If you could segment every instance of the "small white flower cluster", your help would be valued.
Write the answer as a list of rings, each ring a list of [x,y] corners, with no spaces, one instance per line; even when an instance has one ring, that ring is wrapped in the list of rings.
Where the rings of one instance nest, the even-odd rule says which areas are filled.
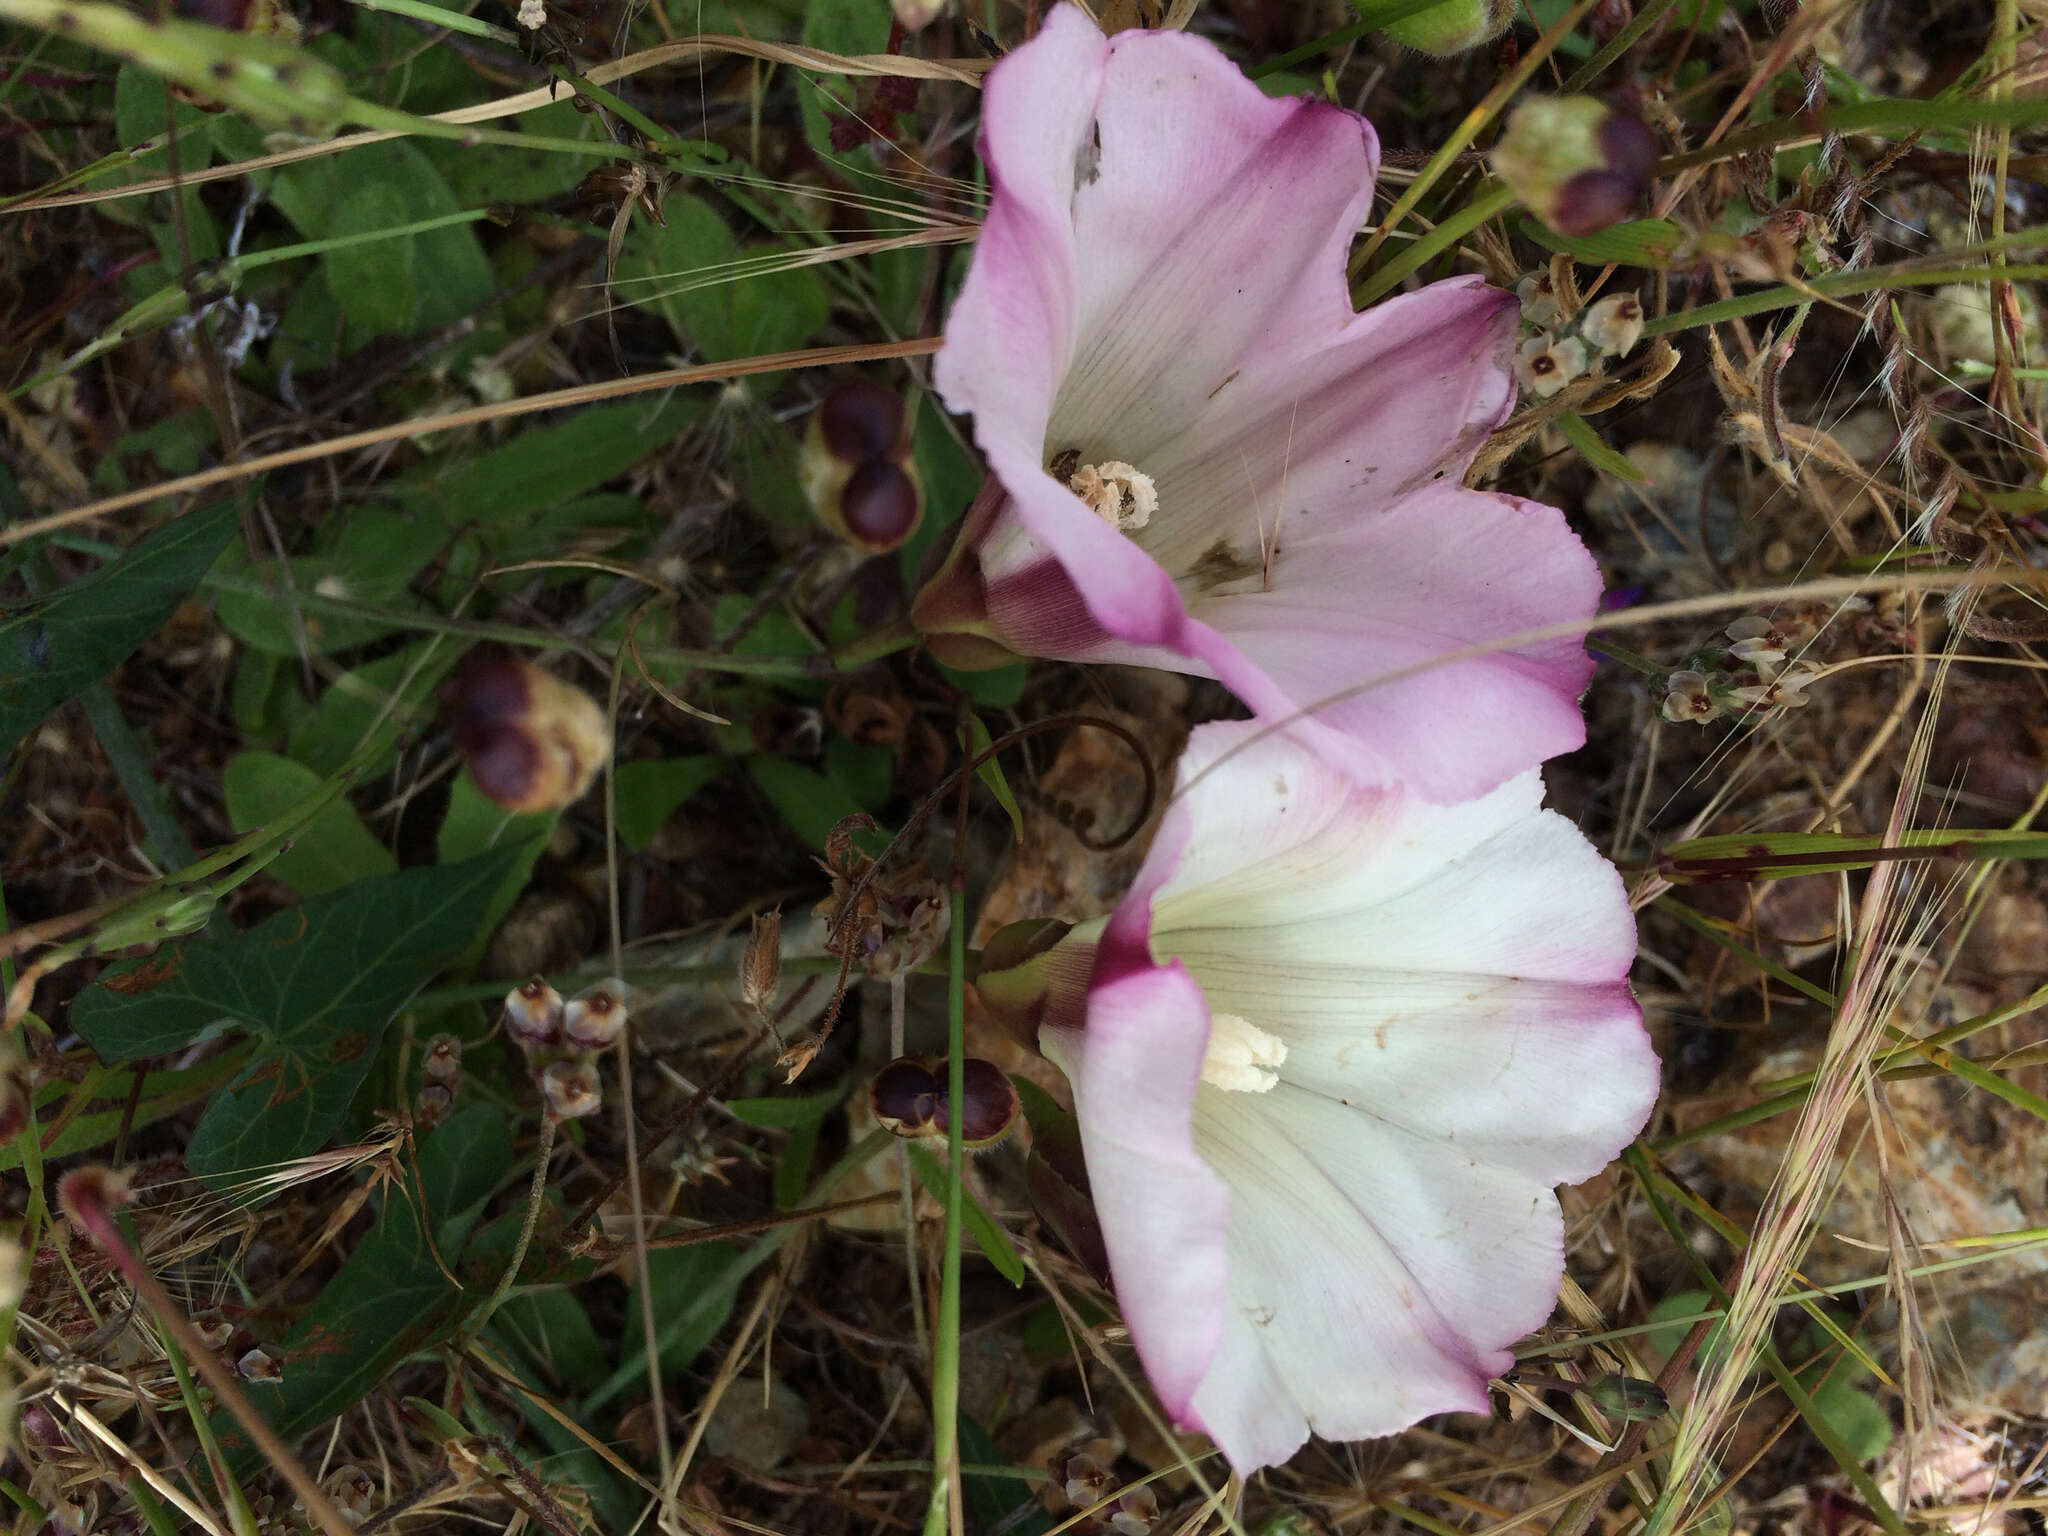
[[[1549,276],[1532,274],[1516,285],[1524,325],[1532,330],[1517,351],[1516,377],[1523,390],[1545,400],[1594,368],[1602,357],[1626,355],[1641,338],[1645,320],[1640,300],[1635,293],[1612,294],[1567,316]]]
[[[567,1001],[540,976],[535,976],[506,994],[502,1019],[504,1030],[526,1057],[547,1113],[558,1120],[580,1118],[595,1112],[602,1105],[597,1056],[615,1042],[628,1021],[624,982],[610,978]]]
[[[1804,707],[1808,703],[1807,690],[1820,674],[1802,663],[1787,663],[1794,642],[1766,618],[1751,614],[1729,624],[1723,632],[1729,644],[1705,647],[1668,678],[1659,710],[1666,721],[1704,723],[1725,714],[1749,714]]]

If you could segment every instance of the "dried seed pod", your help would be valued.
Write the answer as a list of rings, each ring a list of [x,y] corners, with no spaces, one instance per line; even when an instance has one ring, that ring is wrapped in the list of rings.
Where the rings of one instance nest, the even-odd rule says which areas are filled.
[[[781,922],[779,909],[753,915],[749,939],[740,963],[740,987],[742,1004],[754,1010],[765,1010],[772,1006],[779,990],[781,955]]]
[[[1556,232],[1569,236],[1589,234],[1624,220],[1648,192],[1658,156],[1654,135],[1640,119],[1590,96],[1532,97],[1517,108],[1491,155],[1494,172],[1534,214]]]
[[[440,693],[450,714],[452,734],[480,791],[500,807],[522,813],[561,809],[581,797],[611,752],[611,735],[603,711],[589,695],[524,659],[499,650],[479,649]]]
[[[508,993],[503,1004],[503,1022],[507,1034],[527,1052],[552,1047],[558,1042],[566,1005],[560,994],[538,974]]]
[[[614,1043],[625,1026],[628,1014],[624,996],[624,983],[614,978],[598,983],[567,1003],[563,1011],[561,1033],[565,1044],[580,1050],[605,1050]]]
[[[600,1081],[595,1067],[585,1062],[563,1060],[551,1063],[541,1073],[539,1083],[543,1101],[548,1113],[559,1119],[581,1118],[596,1112],[602,1104]]]

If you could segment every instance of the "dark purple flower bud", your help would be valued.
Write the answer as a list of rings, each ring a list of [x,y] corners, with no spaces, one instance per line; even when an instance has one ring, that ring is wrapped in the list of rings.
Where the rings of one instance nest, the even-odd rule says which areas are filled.
[[[921,489],[911,459],[910,416],[900,396],[877,381],[855,378],[837,384],[813,413],[800,455],[800,478],[817,518],[833,533],[867,554],[882,554],[901,546],[917,528],[923,509]]]
[[[917,530],[923,507],[920,486],[909,468],[880,458],[863,462],[847,480],[840,494],[839,510],[844,536],[864,550],[879,554],[901,546]]]
[[[948,1078],[946,1061],[930,1057],[903,1057],[886,1065],[870,1083],[870,1103],[878,1121],[898,1136],[913,1139],[944,1137],[948,1131]],[[990,1147],[1007,1134],[1018,1118],[1019,1100],[1014,1086],[998,1066],[979,1058],[968,1058],[963,1067],[961,1140],[966,1149]]]
[[[1493,171],[1542,222],[1563,235],[1576,236],[1600,230],[1627,218],[1648,193],[1658,154],[1655,138],[1641,119],[1589,96],[1534,97],[1517,108],[1492,154]]]
[[[480,791],[495,803],[515,813],[557,810],[580,798],[611,753],[611,734],[603,711],[590,696],[522,658],[487,647],[474,653],[439,694],[449,713],[452,734]]]

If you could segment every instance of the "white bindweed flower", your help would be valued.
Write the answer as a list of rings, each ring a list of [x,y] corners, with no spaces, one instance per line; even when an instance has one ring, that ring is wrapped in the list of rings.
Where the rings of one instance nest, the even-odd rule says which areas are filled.
[[[982,999],[1007,1017],[1036,1017],[1042,1049],[1069,1077],[1100,1234],[1125,1322],[1160,1400],[1180,1425],[1211,1434],[1240,1474],[1285,1460],[1312,1432],[1340,1440],[1390,1434],[1438,1411],[1487,1411],[1485,1383],[1512,1363],[1508,1347],[1549,1316],[1564,1263],[1556,1184],[1595,1175],[1641,1127],[1657,1094],[1658,1068],[1627,981],[1636,930],[1620,876],[1563,817],[1541,809],[1542,782],[1533,770],[1461,806],[1432,806],[1396,788],[1363,788],[1304,745],[1241,723],[1199,727],[1181,765],[1180,787],[1132,889],[1111,917],[1078,927],[1025,963],[978,979]]]

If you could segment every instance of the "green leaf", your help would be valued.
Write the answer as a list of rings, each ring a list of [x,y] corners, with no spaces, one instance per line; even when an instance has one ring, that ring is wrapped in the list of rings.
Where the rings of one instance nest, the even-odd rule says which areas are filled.
[[[524,431],[481,457],[451,456],[436,461],[407,478],[405,495],[416,504],[434,508],[450,528],[476,524],[495,530],[512,531],[544,510],[595,490],[662,447],[700,413],[696,402],[674,399],[658,405],[642,400],[588,408],[551,427]]]
[[[1012,707],[1021,699],[1027,679],[1027,668],[1023,663],[981,670],[960,670],[938,663],[938,670],[945,679],[984,709],[1004,709]]]
[[[223,502],[187,515],[153,532],[105,567],[12,614],[0,628],[0,749],[9,752],[32,733],[50,712],[111,671],[161,627],[209,568],[237,527],[233,504]]]
[[[1828,1379],[1811,1389],[1812,1405],[1859,1462],[1866,1463],[1876,1460],[1889,1449],[1893,1436],[1893,1426],[1884,1405],[1856,1384],[1845,1366],[1839,1366]]]
[[[504,1116],[496,1106],[477,1104],[459,1111],[420,1142],[418,1174],[425,1193],[426,1223],[407,1197],[386,1195],[378,1224],[360,1241],[280,1347],[289,1364],[279,1385],[252,1397],[287,1443],[362,1400],[402,1358],[445,1339],[482,1292],[457,1290],[444,1275],[427,1236],[487,1199],[514,1158]],[[245,1432],[223,1411],[215,1416],[214,1429],[233,1466],[245,1472],[260,1460]],[[443,1252],[440,1257],[453,1267],[460,1255]]]
[[[133,1077],[123,1075],[120,1100],[107,1109],[76,1114],[40,1151],[44,1159],[57,1159],[112,1143],[125,1129],[139,1130],[210,1096],[242,1069],[246,1052],[233,1050],[195,1067],[145,1073],[140,1095],[131,1105],[127,1100]],[[61,1101],[74,1089],[74,1085],[57,1079],[39,1088],[34,1099],[39,1112]],[[19,1140],[0,1145],[0,1172],[20,1166]]]
[[[338,298],[343,314],[361,337],[407,332],[417,302],[414,275],[416,240],[409,237],[370,241],[336,248],[321,255],[330,288]],[[409,223],[406,200],[396,188],[384,182],[368,181],[350,188],[330,214],[327,231],[330,236],[369,234]]]
[[[396,872],[396,858],[368,830],[344,796],[332,799],[269,866],[269,873],[295,888],[302,897],[314,896],[360,880]],[[231,824],[238,834],[245,833],[289,811],[319,791],[323,782],[319,774],[295,761],[268,752],[246,751],[228,760],[223,777],[224,798]]]
[[[976,775],[1002,807],[1010,820],[1016,840],[1022,843],[1023,827],[1021,810],[1008,784],[998,758],[992,754],[976,766]],[[968,721],[968,750],[971,757],[988,751],[993,742],[986,726],[977,715],[970,715]]]
[[[803,44],[828,52],[853,55],[881,52],[887,47],[892,15],[888,0],[810,0],[804,9]],[[849,116],[855,105],[855,81],[849,78],[807,72],[799,76],[799,95],[806,137],[815,153],[850,170],[868,169],[868,157],[860,151],[845,153],[835,150],[830,141],[830,116]]]
[[[323,158],[300,162],[277,172],[270,185],[271,200],[307,239],[321,239],[458,213],[461,207],[434,164],[414,145],[401,139],[375,143],[351,151],[345,162]],[[327,284],[351,320],[344,345],[349,351],[366,343],[377,328],[366,322],[390,317],[359,315],[354,308],[375,298],[350,291],[366,250],[385,253],[379,260],[396,260],[389,253],[402,247],[410,281],[406,313],[389,329],[410,334],[453,322],[488,300],[496,285],[473,226],[456,225],[403,238],[325,252],[319,259]],[[383,189],[375,203],[355,200],[361,191],[371,187]]]
[[[530,1360],[551,1379],[579,1392],[588,1390],[603,1380],[610,1365],[608,1351],[580,1301],[567,1289],[538,1289],[508,1298],[489,1323],[490,1331],[503,1331]]]
[[[257,1035],[263,1051],[229,1091],[213,1102],[193,1134],[186,1156],[194,1172],[211,1182],[312,1152],[332,1133],[372,1063],[382,1034],[405,1001],[459,953],[474,932],[476,911],[502,878],[518,850],[501,850],[460,865],[416,869],[356,883],[276,914],[250,931],[220,939],[183,939],[164,946],[153,957],[116,966],[75,1002],[71,1022],[105,1060],[130,1060],[182,1049],[223,1024]]]
[[[961,1491],[970,1529],[986,1532],[1002,1531],[1005,1536],[1046,1536],[1055,1523],[1040,1505],[1036,1492],[1040,1478],[1026,1476],[1021,1468],[1015,1478],[982,1472],[962,1472]],[[978,1422],[964,1414],[958,1416],[958,1437],[961,1462],[973,1466],[1011,1466],[1009,1459]]]
[[[1668,220],[1652,218],[1615,225],[1585,236],[1565,237],[1530,217],[1520,219],[1521,233],[1545,248],[1564,252],[1589,265],[1613,264],[1657,270],[1669,267],[1683,237],[1683,230]]]
[[[517,899],[559,819],[559,811],[514,816],[484,796],[465,767],[452,784],[449,806],[437,836],[437,860],[447,866],[498,848],[513,850],[513,859],[497,889],[474,915],[475,929],[471,942],[451,968],[465,974],[473,971],[488,944],[490,936]]]
[[[312,712],[292,730],[289,745],[290,755],[323,776],[337,772],[373,734],[377,742],[373,764],[380,765],[403,732],[420,729],[431,717],[433,692],[461,658],[464,646],[448,637],[436,637],[343,673],[331,683]],[[395,700],[387,715],[385,706]]]
[[[667,320],[679,339],[711,362],[797,349],[825,322],[830,302],[814,268],[786,266],[787,253],[777,246],[741,247],[719,211],[696,197],[671,197],[664,205],[665,227],[642,222],[630,233],[618,265],[614,294],[620,300],[653,309]]]
[[[1648,475],[1623,454],[1609,446],[1582,416],[1566,410],[1557,417],[1557,424],[1562,434],[1577,452],[1597,468],[1631,483],[1648,483]]]
[[[848,1095],[844,1087],[816,1094],[745,1098],[725,1101],[727,1110],[744,1123],[762,1128],[789,1129],[821,1123]]]
[[[766,755],[756,755],[744,759],[747,773],[782,818],[806,842],[822,853],[830,832],[841,821],[862,811],[860,806],[842,787],[817,772],[787,759]]]
[[[645,850],[668,817],[692,796],[722,774],[729,759],[710,753],[663,760],[643,760],[620,764],[614,770],[614,806],[618,836],[635,852]]]
[[[738,1284],[731,1262],[741,1251],[729,1242],[709,1242],[650,1252],[646,1258],[656,1304],[658,1358],[665,1373],[687,1368],[723,1327],[731,1311]],[[629,1293],[624,1316],[632,1321],[619,1340],[619,1367],[592,1395],[597,1396],[623,1372],[644,1367],[644,1346],[640,1320],[642,1315],[637,1282]]]
[[[1023,1261],[1007,1231],[995,1222],[976,1199],[963,1189],[961,1214],[964,1226],[986,1258],[1014,1286],[1022,1287],[1025,1273]],[[910,1163],[929,1192],[943,1205],[947,1197],[948,1187],[945,1166],[941,1159],[916,1144],[905,1142]]]
[[[864,811],[877,812],[888,803],[893,790],[894,755],[888,748],[858,744],[836,733],[825,742],[823,756],[826,777],[843,789]]]

